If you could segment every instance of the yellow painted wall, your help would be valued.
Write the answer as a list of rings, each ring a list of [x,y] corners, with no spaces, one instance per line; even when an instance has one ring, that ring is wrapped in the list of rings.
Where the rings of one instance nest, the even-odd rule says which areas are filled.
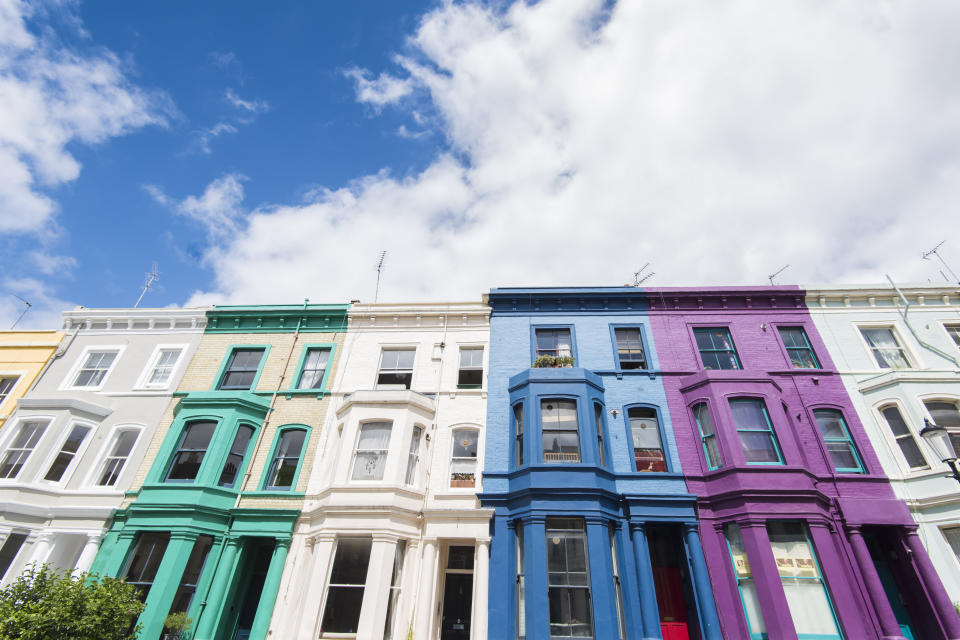
[[[7,418],[16,406],[17,400],[24,395],[46,363],[55,352],[65,334],[60,331],[0,331],[0,378],[17,377],[17,382],[0,404],[0,428],[2,428]]]

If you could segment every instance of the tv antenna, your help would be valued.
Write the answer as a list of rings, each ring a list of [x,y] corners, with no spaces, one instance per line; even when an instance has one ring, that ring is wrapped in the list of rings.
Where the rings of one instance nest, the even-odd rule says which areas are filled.
[[[155,260],[152,264],[152,271],[146,274],[145,275],[145,281],[143,288],[136,302],[133,306],[135,309],[139,305],[146,292],[150,289],[153,283],[159,278],[158,264]]]
[[[631,286],[637,287],[656,273],[651,271],[652,272],[642,275],[645,270],[650,266],[650,262],[647,262],[646,264],[633,274],[633,285]]]
[[[935,255],[946,269],[960,285],[960,279],[954,271],[949,266],[938,252],[939,248],[947,241],[945,240],[939,243],[932,249],[922,254],[922,259],[929,260],[931,255]],[[945,280],[950,281],[942,271],[939,272],[943,275]]]
[[[788,268],[789,268],[790,264],[787,264],[781,268],[768,276],[769,281],[771,286],[775,286],[774,278],[780,274]]]
[[[377,277],[375,293],[374,302],[375,304],[377,302],[379,290],[380,279],[384,263],[386,253],[386,249],[380,252],[376,267],[377,273]]]
[[[11,326],[10,330],[14,329],[15,327],[29,310],[33,306],[30,302],[19,296],[14,293],[9,294],[16,298],[26,306]]]

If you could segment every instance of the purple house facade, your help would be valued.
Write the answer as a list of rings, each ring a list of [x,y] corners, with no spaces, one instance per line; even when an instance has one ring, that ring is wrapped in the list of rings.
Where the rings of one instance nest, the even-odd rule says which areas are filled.
[[[916,527],[905,505],[895,497],[834,366],[804,305],[804,291],[793,287],[646,289],[651,323],[683,471],[690,492],[696,496],[702,543],[725,638],[824,640],[830,638],[960,639],[960,621],[916,532]]]

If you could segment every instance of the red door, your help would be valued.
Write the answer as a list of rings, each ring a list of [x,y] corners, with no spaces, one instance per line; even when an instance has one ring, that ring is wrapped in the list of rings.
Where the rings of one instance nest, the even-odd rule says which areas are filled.
[[[682,574],[679,567],[672,567],[654,566],[653,571],[663,640],[690,640],[687,622],[687,610],[684,594]]]

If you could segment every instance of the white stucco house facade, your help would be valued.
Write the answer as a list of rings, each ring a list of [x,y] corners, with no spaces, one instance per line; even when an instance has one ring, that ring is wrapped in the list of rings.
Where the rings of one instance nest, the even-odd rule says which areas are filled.
[[[927,419],[949,430],[956,448],[960,451],[960,286],[891,286],[806,287],[806,304],[869,434],[870,440],[898,496],[905,500],[919,526],[918,531],[952,601],[960,603],[960,483],[950,475],[948,467],[919,435]]]
[[[5,585],[31,563],[48,563],[63,570],[87,570],[93,561],[108,519],[121,502],[145,455],[160,417],[171,408],[171,397],[197,346],[206,323],[205,308],[169,309],[78,309],[63,313],[64,340],[29,390],[18,402],[0,433],[0,574]]]
[[[289,639],[341,638],[478,640],[486,638],[487,582],[491,513],[478,507],[483,459],[490,308],[480,303],[425,304],[356,304],[349,310],[349,327],[319,450],[301,518],[297,524],[272,623],[273,637]]]

